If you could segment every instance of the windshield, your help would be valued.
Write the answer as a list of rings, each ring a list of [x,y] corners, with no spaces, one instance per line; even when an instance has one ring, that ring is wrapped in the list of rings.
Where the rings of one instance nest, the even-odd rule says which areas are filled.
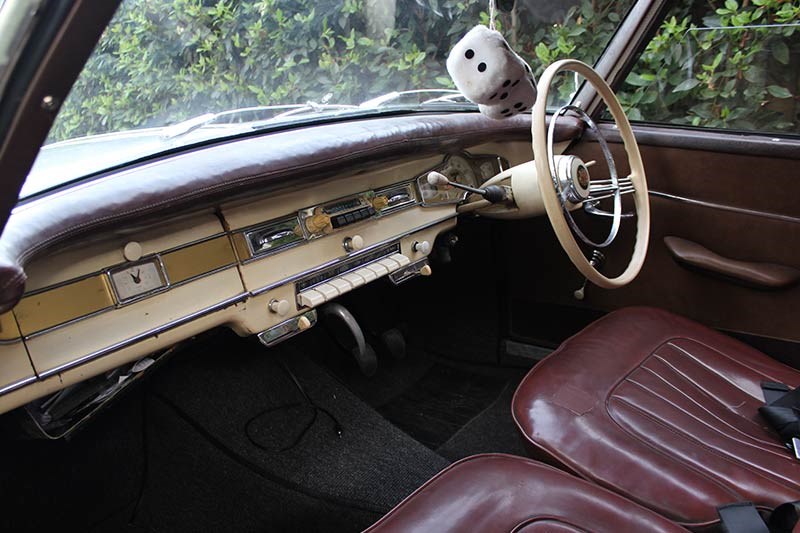
[[[222,0],[124,0],[62,107],[22,191],[21,199],[103,170],[185,146],[266,129],[379,114],[436,110],[446,112],[476,112],[478,108],[457,94],[444,65],[451,47],[475,24],[488,22],[488,1],[438,0],[249,0],[238,2]],[[570,56],[594,64],[633,1],[591,0],[500,0],[496,27],[538,74],[554,60]],[[569,82],[558,93],[565,104],[574,90]]]

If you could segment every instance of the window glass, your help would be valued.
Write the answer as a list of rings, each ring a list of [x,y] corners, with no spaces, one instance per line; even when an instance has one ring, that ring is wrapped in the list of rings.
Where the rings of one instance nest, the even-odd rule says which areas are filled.
[[[680,0],[662,24],[657,34],[648,45],[618,93],[621,102],[632,120],[760,132],[800,134],[799,106],[800,82],[800,3],[781,0]]]
[[[124,0],[60,111],[47,141],[23,189],[23,197],[98,171],[175,148],[273,126],[375,114],[430,109],[460,111],[477,109],[457,94],[444,66],[450,48],[476,23],[488,24],[488,0]],[[594,64],[631,5],[633,0],[498,0],[497,26],[517,52],[530,63],[537,75],[552,61],[569,56]],[[560,102],[570,99],[574,86],[571,79],[556,92]]]

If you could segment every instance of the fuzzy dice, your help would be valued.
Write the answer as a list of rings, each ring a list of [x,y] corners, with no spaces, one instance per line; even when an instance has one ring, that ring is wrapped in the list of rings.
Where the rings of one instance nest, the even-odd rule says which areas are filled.
[[[447,69],[457,88],[467,99],[479,105],[480,112],[493,119],[503,119],[527,110],[533,106],[536,98],[535,80],[528,64],[513,51],[501,34],[482,25],[478,25],[471,30],[454,46],[447,60]]]

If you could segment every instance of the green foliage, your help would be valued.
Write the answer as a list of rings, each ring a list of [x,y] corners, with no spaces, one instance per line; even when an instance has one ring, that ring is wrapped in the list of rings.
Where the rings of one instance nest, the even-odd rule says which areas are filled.
[[[720,1],[681,2],[665,20],[658,33],[649,44],[618,95],[631,119],[686,125],[759,131],[800,133],[798,98],[800,91],[800,25],[800,3],[783,0],[718,0]]]
[[[388,92],[422,88],[454,88],[444,65],[450,48],[477,22],[489,23],[486,0],[397,0],[395,24],[381,35],[369,34],[365,12],[366,0],[125,0],[63,107],[50,136],[50,142],[85,135],[174,123],[200,114],[248,106],[318,102],[330,94],[330,103],[357,103]],[[590,62],[596,59],[630,1],[617,2],[603,0],[604,14],[591,16],[591,1],[584,0],[580,6],[568,9],[553,1],[555,13],[546,20],[520,6],[513,15],[505,13],[499,15],[498,28],[508,35],[512,44],[540,72],[548,61],[575,54]]]
[[[50,136],[50,142],[86,135],[174,123],[200,114],[250,106],[328,101],[332,103],[357,103],[388,92],[424,88],[454,88],[444,66],[448,51],[476,22],[488,23],[486,0],[396,0],[395,23],[376,33],[365,12],[373,0],[125,0],[60,112]],[[800,16],[798,3],[784,0],[705,0],[694,4],[715,9],[699,16],[691,1],[683,0],[649,45],[619,96],[632,118],[694,125],[797,132],[798,57],[797,28],[792,26],[770,30],[738,29],[732,26],[795,23]],[[550,62],[571,56],[593,64],[633,1],[589,0],[518,2],[513,13],[499,13],[498,28],[538,75]],[[557,102],[567,101],[575,87],[569,79],[554,91]],[[698,31],[703,26],[720,26],[725,29]]]

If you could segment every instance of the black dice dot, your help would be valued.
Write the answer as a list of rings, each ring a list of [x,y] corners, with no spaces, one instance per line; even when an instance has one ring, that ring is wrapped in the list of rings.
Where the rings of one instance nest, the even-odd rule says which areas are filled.
[[[487,68],[487,67],[486,63],[482,62],[477,66],[477,70],[480,72],[484,72]]]
[[[520,109],[522,106],[523,105],[522,102],[517,102],[519,103],[514,104],[514,106],[516,109]]]
[[[511,109],[507,108],[501,111],[502,114],[506,114],[510,112],[510,110]]]
[[[505,80],[502,86],[504,87],[504,88],[509,86],[511,83],[511,81],[509,80]]]
[[[472,59],[474,57],[475,53],[472,49],[468,49],[465,53],[465,57],[468,59]]]
[[[520,81],[519,79],[515,81],[511,86],[512,88],[516,86]]]
[[[509,93],[505,92],[501,94],[500,99],[503,100],[507,98]]]
[[[499,93],[495,93],[493,94],[489,97],[489,101],[490,100],[494,99],[497,95]]]
[[[519,111],[520,112],[524,112],[527,108],[528,107],[524,107],[524,106],[520,108]]]

